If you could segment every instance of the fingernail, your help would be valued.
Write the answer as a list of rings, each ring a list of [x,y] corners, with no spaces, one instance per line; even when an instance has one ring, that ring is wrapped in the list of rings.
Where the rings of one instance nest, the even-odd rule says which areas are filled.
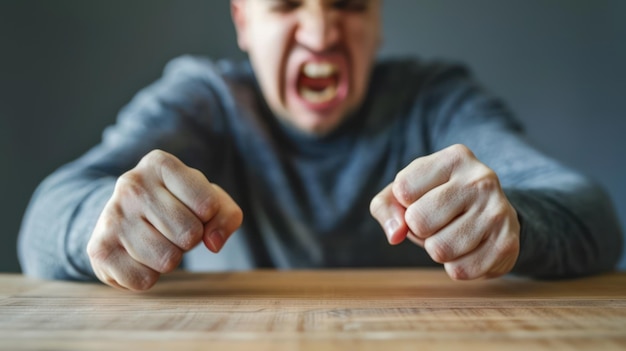
[[[217,252],[222,248],[224,237],[221,231],[217,230],[215,230],[209,234],[208,240],[210,244],[212,247],[212,251]]]
[[[384,225],[386,234],[388,238],[390,242],[392,237],[398,229],[399,228],[399,224],[395,218],[391,218],[386,221]]]

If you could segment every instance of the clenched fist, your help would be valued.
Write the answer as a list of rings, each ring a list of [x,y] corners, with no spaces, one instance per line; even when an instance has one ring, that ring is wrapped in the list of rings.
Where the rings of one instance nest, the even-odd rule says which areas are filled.
[[[103,282],[114,287],[138,291],[149,289],[155,284],[161,274],[170,272],[178,266],[184,253],[203,241],[211,251],[218,252],[232,233],[242,224],[242,211],[227,193],[217,185],[210,183],[200,171],[188,167],[172,155],[156,149],[143,157],[136,167],[119,177],[112,196],[101,214],[86,248],[96,276]]]
[[[424,248],[433,260],[443,264],[449,276],[454,279],[468,279],[497,277],[510,272],[518,258],[520,226],[516,211],[507,199],[493,170],[480,162],[468,148],[462,145],[455,145],[430,155],[418,158],[398,173],[394,181],[374,197],[370,205],[370,212],[382,226],[391,244],[398,244],[407,238]]]

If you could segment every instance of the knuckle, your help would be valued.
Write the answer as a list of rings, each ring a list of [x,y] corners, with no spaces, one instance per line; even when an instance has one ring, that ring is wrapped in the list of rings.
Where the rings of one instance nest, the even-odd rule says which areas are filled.
[[[191,177],[200,178],[206,178],[206,176],[203,172],[198,169],[190,167],[185,166],[186,173],[187,171]]]
[[[138,279],[134,279],[129,285],[128,288],[133,291],[144,291],[148,290],[154,286],[158,280],[160,275],[157,271],[150,270],[147,272],[142,272]]]
[[[466,146],[462,144],[454,144],[448,148],[448,150],[451,154],[457,158],[462,159],[470,157],[474,157],[474,156],[471,150]]]
[[[466,146],[462,144],[455,144],[447,148],[442,151],[443,155],[445,155],[445,159],[447,159],[446,166],[447,172],[451,173],[453,169],[471,159],[475,159],[475,157],[471,150]]]
[[[402,172],[400,172],[394,181],[392,185],[392,192],[394,196],[399,202],[403,204],[409,204],[412,200],[410,182],[404,177]]]
[[[97,278],[98,279],[103,283],[112,287],[116,289],[124,290],[128,290],[126,288],[122,286],[111,276],[96,267],[94,267],[94,272]]]
[[[201,240],[203,233],[204,228],[202,224],[196,220],[188,221],[186,228],[182,232],[180,236],[180,248],[186,251],[190,250]]]
[[[178,167],[178,159],[173,155],[164,151],[157,149],[150,152],[143,157],[140,162],[139,165],[140,168],[147,168],[152,170],[157,173],[163,173],[163,170],[176,170]]]
[[[498,204],[496,205],[495,205],[488,211],[487,216],[490,222],[494,225],[499,225],[503,223],[506,219],[508,214],[507,211],[507,207],[503,204]]]
[[[383,198],[382,194],[378,194],[371,200],[369,208],[371,215],[375,217],[385,208],[386,204],[386,203]]]
[[[507,221],[517,217],[517,215],[514,209],[506,197],[501,191],[500,193],[483,197],[484,200],[481,206],[482,210],[481,217],[488,221],[488,224],[493,227],[506,227]]]
[[[510,257],[516,255],[519,251],[519,241],[512,237],[501,240],[498,240],[495,244],[495,249],[498,254],[502,257]]]
[[[102,245],[101,241],[94,240],[90,240],[87,245],[86,251],[89,257],[93,264],[99,265],[107,261],[111,255],[113,251],[109,246]]]
[[[445,268],[447,272],[451,279],[456,280],[466,280],[470,279],[470,275],[467,269],[463,265],[459,264],[446,264]]]
[[[220,211],[221,205],[218,200],[214,193],[210,194],[212,195],[202,198],[198,199],[194,207],[194,208],[200,216],[201,220],[205,222],[212,218],[216,214]]]
[[[431,234],[431,226],[426,215],[422,211],[420,207],[416,206],[410,206],[405,213],[405,221],[410,230],[416,235],[421,238],[424,238]]]
[[[499,180],[495,172],[491,169],[485,166],[478,173],[475,179],[470,183],[472,187],[476,188],[479,192],[489,192],[500,189],[500,185]]]
[[[147,154],[141,159],[140,163],[151,165],[159,165],[166,164],[170,158],[170,154],[169,154],[164,151],[157,149],[151,151]]]
[[[124,198],[137,198],[142,197],[145,192],[145,180],[142,174],[138,172],[134,171],[130,171],[121,175],[117,180],[115,188],[115,192],[119,197]]]
[[[449,244],[445,242],[440,241],[433,237],[426,239],[424,244],[426,250],[434,261],[438,263],[443,263],[447,262],[451,259],[453,255],[453,251]]]
[[[111,209],[106,209],[98,220],[91,236],[87,244],[86,251],[89,258],[93,265],[99,266],[102,265],[107,265],[114,253],[120,250],[121,246],[118,235],[122,226],[120,218],[122,216],[116,215],[118,210],[113,210],[114,214],[111,214]],[[116,209],[118,207],[112,206]]]
[[[120,207],[116,204],[112,204],[106,208],[98,219],[96,226],[92,235],[92,239],[99,238],[104,238],[112,236],[119,231],[122,226],[121,220],[122,216],[122,211]]]
[[[161,273],[167,273],[171,272],[177,268],[179,264],[182,259],[182,252],[176,248],[172,248],[168,250],[161,258],[158,271]]]

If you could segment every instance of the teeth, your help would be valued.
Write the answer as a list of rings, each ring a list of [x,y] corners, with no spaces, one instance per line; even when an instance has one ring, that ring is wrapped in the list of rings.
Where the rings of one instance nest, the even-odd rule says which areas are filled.
[[[307,76],[311,78],[325,78],[330,76],[337,72],[337,67],[331,63],[325,62],[310,62],[303,65],[303,73]]]
[[[308,101],[312,103],[322,103],[327,102],[331,100],[336,96],[337,92],[337,86],[329,86],[321,91],[317,91],[311,90],[305,87],[300,87],[300,93],[301,97]]]

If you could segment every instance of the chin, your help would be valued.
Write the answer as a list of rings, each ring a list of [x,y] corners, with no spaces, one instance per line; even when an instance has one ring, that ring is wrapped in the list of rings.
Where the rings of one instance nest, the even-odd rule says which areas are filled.
[[[330,133],[336,129],[341,124],[342,118],[335,116],[320,116],[316,114],[313,116],[311,116],[297,125],[298,129],[299,129],[306,133],[318,136],[323,136]]]
[[[297,105],[282,109],[283,113],[279,114],[285,122],[294,128],[302,132],[310,135],[321,136],[332,133],[335,130],[342,124],[348,114],[345,106],[336,106],[332,109],[322,110],[313,110],[301,105]]]

